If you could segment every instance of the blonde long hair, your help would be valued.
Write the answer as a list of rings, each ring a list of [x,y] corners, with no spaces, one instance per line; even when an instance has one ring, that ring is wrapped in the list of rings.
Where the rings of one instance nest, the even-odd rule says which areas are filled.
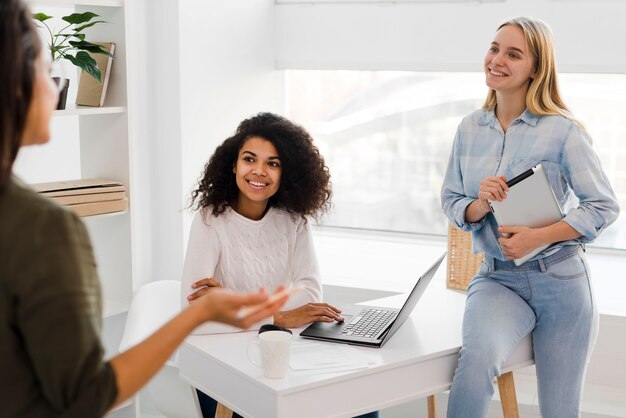
[[[536,69],[536,76],[529,81],[529,86],[526,96],[526,105],[529,111],[536,115],[558,115],[568,118],[582,127],[581,123],[574,118],[559,94],[557,71],[552,31],[546,23],[538,19],[526,17],[517,17],[501,24],[498,29],[508,25],[515,25],[523,30],[528,49],[535,63]],[[493,110],[497,104],[496,91],[490,88],[487,97],[483,105],[484,109]]]

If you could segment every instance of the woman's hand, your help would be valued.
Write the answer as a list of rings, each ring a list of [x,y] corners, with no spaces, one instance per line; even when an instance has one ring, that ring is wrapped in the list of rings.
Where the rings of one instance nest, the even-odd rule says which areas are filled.
[[[498,239],[501,248],[505,256],[510,260],[516,259],[522,257],[537,248],[545,244],[541,238],[540,230],[532,228],[516,226],[514,227],[500,227],[499,231],[503,236]]]
[[[298,308],[288,311],[278,312],[274,314],[274,324],[280,326],[290,328],[295,328],[314,322],[324,322],[343,321],[343,317],[340,316],[341,310],[325,303],[308,303]]]
[[[504,176],[495,177],[494,175],[481,180],[478,194],[478,198],[468,205],[465,212],[465,217],[467,222],[477,222],[490,212],[490,208],[488,200],[497,201],[503,201],[506,197],[506,193],[509,190]]]
[[[192,284],[192,288],[197,290],[193,293],[187,296],[187,301],[191,302],[208,293],[211,288],[218,287],[222,287],[220,284],[211,278],[205,278]]]
[[[261,290],[255,294],[248,294],[246,295],[233,292],[228,289],[215,287],[204,289],[204,295],[197,298],[197,301],[193,304],[193,308],[201,310],[203,317],[203,322],[210,320],[227,324],[245,329],[275,313],[282,307],[290,295],[285,293],[275,298],[270,298],[265,290]],[[280,286],[276,293],[283,289]],[[249,312],[244,315],[241,312]]]
[[[505,256],[509,259],[516,259],[522,257],[535,249],[544,245],[548,245],[556,242],[567,241],[579,238],[581,234],[566,222],[562,220],[548,226],[539,228],[533,228],[516,226],[500,227],[499,231],[503,236],[499,240],[500,245]]]
[[[484,205],[487,209],[489,208],[487,200],[498,201],[504,200],[509,189],[507,185],[505,176],[491,176],[487,177],[481,181],[478,194],[478,198]]]

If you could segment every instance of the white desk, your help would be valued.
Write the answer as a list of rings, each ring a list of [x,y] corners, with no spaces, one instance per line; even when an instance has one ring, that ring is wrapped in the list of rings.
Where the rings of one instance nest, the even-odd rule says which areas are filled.
[[[223,404],[245,417],[263,418],[286,417],[290,418],[349,417],[395,405],[444,391],[450,387],[461,343],[461,326],[465,295],[442,287],[435,279],[418,304],[411,316],[390,340],[381,349],[355,347],[377,357],[380,365],[361,370],[313,375],[304,375],[291,371],[282,379],[269,379],[262,376],[261,370],[249,361],[247,355],[247,344],[256,337],[256,332],[189,337],[179,352],[179,365],[182,378]],[[530,337],[526,337],[516,349],[503,370],[505,372],[533,364]],[[404,300],[402,296],[376,300],[379,306],[396,306]],[[300,339],[297,331],[293,336]]]

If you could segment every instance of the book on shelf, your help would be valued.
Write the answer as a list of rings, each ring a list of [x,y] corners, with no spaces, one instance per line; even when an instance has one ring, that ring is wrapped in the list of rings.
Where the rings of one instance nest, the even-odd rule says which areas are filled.
[[[116,200],[94,202],[64,205],[81,217],[88,216],[118,212],[122,212],[128,209],[128,200],[126,197]]]
[[[70,209],[80,216],[89,216],[93,215],[124,211],[128,209],[128,202],[124,186],[119,182],[103,179],[82,179],[78,180],[74,180],[33,184],[30,186],[35,190],[41,194]]]
[[[76,105],[93,106],[103,106],[105,101],[111,70],[113,58],[103,54],[99,54],[89,53],[92,58],[94,58],[101,73],[101,81],[99,81],[84,71],[81,71],[80,75],[76,100]],[[95,44],[102,46],[103,49],[113,55],[115,50],[115,44],[110,42],[96,42]]]
[[[124,199],[126,195],[124,191],[119,191],[115,192],[109,192],[82,194],[69,195],[51,196],[48,193],[47,196],[52,198],[56,202],[62,205],[69,205],[89,203],[109,201]]]

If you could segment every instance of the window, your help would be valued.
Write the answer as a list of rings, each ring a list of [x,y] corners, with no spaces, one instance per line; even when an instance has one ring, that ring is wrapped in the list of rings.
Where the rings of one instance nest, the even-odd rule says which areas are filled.
[[[288,114],[311,132],[332,173],[334,210],[324,219],[324,225],[425,234],[446,235],[447,222],[440,208],[439,193],[456,128],[461,118],[482,105],[486,94],[482,73],[429,73],[417,72],[289,70],[286,77]],[[562,74],[560,78],[562,94],[573,112],[585,125],[594,139],[594,145],[622,205],[626,206],[626,147],[619,147],[619,139],[626,136],[626,75],[596,74]],[[596,242],[596,246],[626,249],[626,215],[622,215]]]

